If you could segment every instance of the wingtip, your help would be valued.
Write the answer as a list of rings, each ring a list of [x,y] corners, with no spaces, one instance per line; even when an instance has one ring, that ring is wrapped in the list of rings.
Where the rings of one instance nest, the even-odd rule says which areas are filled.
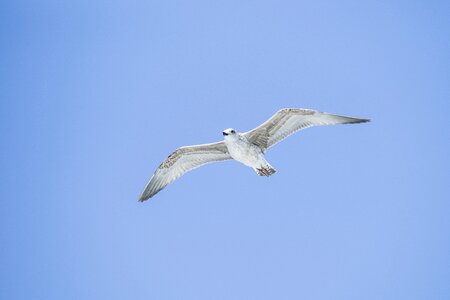
[[[347,123],[366,123],[371,121],[370,119],[354,118],[350,118],[353,119],[349,122]]]
[[[157,192],[153,191],[144,191],[140,197],[138,201],[139,202],[144,202],[155,196],[160,190],[156,191]]]
[[[141,203],[149,199],[151,197],[142,195],[141,196],[138,201],[138,202],[142,202]]]

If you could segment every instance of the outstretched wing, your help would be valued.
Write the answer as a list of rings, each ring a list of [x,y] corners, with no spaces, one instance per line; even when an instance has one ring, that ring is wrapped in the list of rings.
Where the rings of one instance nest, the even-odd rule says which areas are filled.
[[[216,143],[206,144],[181,147],[168,156],[168,157],[158,168],[146,186],[140,198],[141,203],[153,196],[169,184],[181,176],[185,173],[208,163],[232,159],[224,142],[218,142]]]
[[[248,132],[244,133],[244,136],[251,142],[259,146],[264,151],[297,131],[313,126],[322,125],[330,125],[367,122],[370,120],[334,115],[314,110],[291,108],[286,108],[280,110],[268,120],[258,127]]]

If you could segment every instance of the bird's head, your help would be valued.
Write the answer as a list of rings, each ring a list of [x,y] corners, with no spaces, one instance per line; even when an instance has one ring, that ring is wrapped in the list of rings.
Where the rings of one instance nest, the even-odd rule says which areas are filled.
[[[232,137],[237,135],[237,132],[232,128],[227,128],[229,129],[225,129],[223,132],[223,136],[226,138],[227,137]]]

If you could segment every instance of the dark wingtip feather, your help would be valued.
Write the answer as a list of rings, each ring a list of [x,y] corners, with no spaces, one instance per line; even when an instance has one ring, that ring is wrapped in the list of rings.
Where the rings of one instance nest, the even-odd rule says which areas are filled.
[[[143,202],[151,198],[154,194],[153,195],[145,191],[144,191],[140,197],[138,201],[139,202]]]
[[[349,119],[352,119],[347,122],[348,124],[355,123],[364,123],[372,121],[369,119],[352,118],[351,118]]]
[[[151,188],[146,187],[146,188],[142,194],[139,200],[139,202],[143,202],[151,198],[161,191],[164,187]]]
[[[147,200],[149,198],[142,196],[141,196],[138,201],[139,202],[143,202]]]

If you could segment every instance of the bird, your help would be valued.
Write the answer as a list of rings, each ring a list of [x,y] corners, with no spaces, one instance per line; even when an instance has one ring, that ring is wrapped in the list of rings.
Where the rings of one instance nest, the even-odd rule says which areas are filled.
[[[358,118],[336,115],[315,110],[298,108],[282,108],[271,117],[259,126],[247,132],[241,133],[232,128],[225,129],[222,133],[223,141],[212,143],[180,147],[168,156],[159,166],[147,184],[139,199],[142,202],[154,196],[172,182],[187,172],[209,163],[224,161],[233,159],[253,169],[260,176],[272,176],[277,170],[263,157],[267,150],[279,142],[298,131],[314,126],[359,123],[369,122],[369,119]]]

